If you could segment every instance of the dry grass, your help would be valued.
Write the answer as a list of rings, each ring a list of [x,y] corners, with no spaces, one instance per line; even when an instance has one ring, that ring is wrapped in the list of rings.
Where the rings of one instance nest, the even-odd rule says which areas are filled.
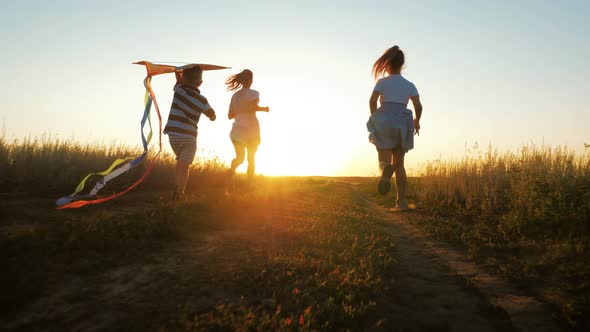
[[[0,192],[25,192],[30,195],[54,195],[65,196],[73,191],[81,179],[89,173],[105,170],[115,159],[131,156],[138,156],[143,152],[142,148],[126,146],[118,144],[100,145],[82,144],[72,140],[60,140],[45,135],[41,137],[27,138],[21,140],[7,141],[4,137],[0,137],[0,188]],[[175,163],[174,156],[167,153],[161,153],[151,174],[142,186],[151,189],[164,189],[173,187]],[[220,176],[226,167],[219,159],[197,159],[195,163],[191,168],[191,175],[188,188],[193,187],[205,179],[216,183],[222,180]],[[144,161],[139,166],[111,182],[105,188],[103,192],[109,192],[121,190],[130,184],[144,172],[148,163]],[[91,188],[99,177],[90,179],[87,186]],[[156,148],[154,143],[148,156],[153,156],[153,152]]]
[[[221,189],[226,167],[217,160],[202,161],[193,167],[188,190],[194,193],[181,202],[172,202],[161,194],[173,186],[174,160],[169,156],[162,156],[146,183],[126,196],[103,205],[65,211],[53,210],[52,199],[71,192],[81,178],[89,172],[105,169],[116,158],[140,153],[139,149],[117,146],[97,146],[40,138],[14,142],[0,141],[0,180],[6,199],[0,202],[0,207],[8,217],[0,222],[0,267],[8,273],[0,274],[1,307],[0,324],[13,324],[23,330],[66,330],[76,326],[94,326],[87,312],[111,312],[110,328],[124,329],[131,322],[146,325],[145,331],[168,325],[178,329],[199,330],[320,330],[396,325],[387,308],[391,301],[395,281],[391,276],[396,266],[391,239],[375,227],[371,214],[356,202],[345,187],[335,191],[329,181],[298,178],[259,178],[255,187],[246,186],[237,178],[237,194],[226,197]],[[133,269],[140,271],[136,278],[153,278],[136,289],[132,287],[126,295],[125,310],[119,311],[120,297],[103,299],[105,288],[114,288],[109,276]],[[103,194],[123,188],[137,178],[142,168],[111,182]],[[170,270],[168,265],[175,261],[184,262]],[[151,266],[151,275],[142,269]],[[322,200],[327,192],[330,198]]]
[[[587,318],[590,313],[590,199],[590,151],[587,146],[584,153],[576,153],[565,148],[526,146],[515,152],[498,152],[490,148],[484,154],[474,147],[463,160],[439,160],[431,162],[420,177],[411,181],[411,195],[428,217],[420,219],[424,226],[441,238],[465,245],[475,257],[497,268],[500,273],[534,291],[541,297],[553,304],[560,317],[573,327],[587,326]]]
[[[225,166],[218,160],[200,160],[193,166],[187,191],[198,193],[184,218],[169,216],[184,210],[169,206],[159,195],[173,187],[174,161],[170,155],[161,155],[151,175],[134,194],[136,198],[118,200],[107,209],[81,210],[66,214],[52,210],[47,198],[53,199],[70,193],[88,172],[105,170],[115,158],[140,154],[141,149],[117,145],[84,145],[68,140],[55,140],[49,137],[10,141],[0,137],[0,194],[5,196],[3,211],[9,218],[3,221],[3,248],[5,267],[12,271],[2,306],[27,305],[47,292],[46,278],[57,280],[67,273],[94,275],[98,270],[140,262],[141,253],[158,251],[178,239],[183,224],[193,224],[195,215],[203,215],[204,236],[227,221],[244,222],[241,215],[216,217],[206,215],[207,209],[227,213],[225,206],[218,206],[217,202],[247,209],[251,199],[261,211],[268,208],[261,197],[249,196],[247,205],[224,198],[221,191]],[[582,329],[589,325],[590,297],[590,150],[576,154],[566,148],[533,147],[501,153],[491,149],[484,153],[475,148],[464,159],[456,161],[439,160],[429,164],[422,177],[410,179],[410,195],[417,203],[422,215],[415,220],[440,238],[463,245],[479,261],[494,267],[504,276],[520,283],[554,306],[556,315],[572,327]],[[270,263],[267,259],[253,265],[260,275],[244,265],[242,274],[236,276],[236,286],[250,282],[266,290],[252,289],[251,295],[265,304],[244,306],[235,302],[221,303],[213,309],[187,312],[189,328],[233,328],[253,317],[252,326],[275,328],[300,327],[332,328],[378,324],[379,318],[371,315],[373,303],[368,297],[377,297],[376,289],[387,287],[380,278],[391,272],[395,265],[385,253],[392,251],[389,239],[376,236],[367,211],[361,211],[350,197],[337,197],[320,205],[314,200],[304,207],[306,224],[290,221],[284,235],[290,238],[298,233],[297,245],[281,247]],[[145,164],[110,183],[104,190],[104,195],[125,188],[144,171]],[[318,192],[332,188],[310,183],[307,190],[289,192],[284,198]],[[116,252],[126,247],[128,258],[103,253]],[[294,278],[296,287],[283,288],[283,283]],[[296,185],[298,180],[285,180],[285,187]],[[40,208],[28,208],[38,197]],[[294,304],[287,304],[286,298],[301,299]],[[79,255],[96,258],[90,264]],[[70,266],[71,271],[61,271],[61,266]],[[326,288],[334,294],[327,297]]]

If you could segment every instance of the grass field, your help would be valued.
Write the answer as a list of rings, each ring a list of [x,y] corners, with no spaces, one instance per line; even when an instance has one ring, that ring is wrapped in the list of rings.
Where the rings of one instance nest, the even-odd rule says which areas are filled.
[[[228,197],[223,192],[223,169],[217,161],[199,163],[192,169],[187,199],[173,204],[166,196],[172,180],[173,162],[165,156],[147,182],[136,191],[107,205],[69,211],[57,211],[52,208],[53,198],[72,190],[82,173],[106,167],[114,156],[131,155],[138,152],[114,147],[90,147],[67,143],[28,140],[19,144],[2,142],[2,188],[12,188],[5,194],[2,209],[8,218],[2,218],[1,268],[11,273],[2,274],[2,313],[10,328],[57,329],[75,326],[84,329],[97,326],[138,329],[153,329],[162,325],[174,329],[204,330],[217,329],[227,330],[320,328],[325,329],[387,325],[387,312],[375,309],[392,287],[393,280],[387,277],[395,263],[391,250],[394,245],[386,235],[376,233],[372,227],[370,214],[352,202],[351,197],[339,193],[327,201],[314,201],[325,189],[326,180],[259,178],[255,189],[238,180],[236,193]],[[104,300],[115,307],[117,299],[96,298],[103,293],[96,285],[109,288],[109,292],[119,293],[117,283],[125,283],[120,275],[107,282],[103,271],[125,271],[135,268],[140,270],[134,279],[141,279],[142,269],[147,266],[157,270],[158,280],[150,280],[145,293],[134,294],[127,314],[112,313],[108,321],[85,321],[83,312],[100,310]],[[169,257],[180,260],[197,259],[201,264],[168,262]],[[154,310],[153,316],[145,317],[144,310]],[[185,302],[186,292],[190,292],[191,301]]]
[[[440,239],[461,245],[480,263],[494,267],[498,273],[526,288],[554,307],[556,317],[563,320],[565,324],[583,329],[589,326],[590,306],[590,149],[581,155],[563,148],[537,147],[523,147],[520,151],[500,153],[491,149],[485,152],[476,152],[461,160],[449,161],[442,160],[431,162],[420,177],[411,180],[410,195],[419,206],[420,214],[411,218]],[[393,202],[374,196],[385,205]],[[372,192],[374,188],[365,188]]]
[[[177,203],[169,200],[174,163],[168,155],[162,158],[147,181],[128,195],[102,205],[67,211],[54,210],[54,198],[70,193],[84,174],[106,168],[115,157],[137,154],[135,150],[117,146],[88,146],[46,139],[11,142],[0,139],[0,187],[2,219],[0,226],[0,267],[8,273],[0,274],[0,328],[23,330],[364,330],[511,330],[510,320],[496,310],[475,290],[429,260],[404,262],[404,251],[382,227],[389,227],[369,202],[390,206],[393,198],[376,196],[374,179],[258,177],[252,186],[239,177],[233,194],[224,194],[224,166],[217,160],[199,162],[192,169],[187,198]],[[488,153],[453,162],[438,161],[429,165],[422,177],[410,179],[411,198],[419,209],[401,216],[438,238],[458,246],[482,266],[493,268],[497,273],[548,304],[563,329],[583,330],[589,326],[589,266],[590,157],[562,149],[526,148],[517,153]],[[139,175],[141,168],[109,185],[104,191],[122,189]],[[444,288],[448,294],[439,296]]]
[[[44,196],[53,195],[56,199],[60,196],[64,196],[73,192],[80,180],[89,173],[105,170],[116,158],[139,156],[143,151],[138,147],[134,148],[116,144],[106,145],[84,145],[71,140],[64,140],[52,139],[49,135],[38,138],[29,138],[17,141],[8,141],[0,136],[0,186],[4,194],[14,194],[20,192],[25,192],[29,195]],[[174,157],[164,152],[157,160],[156,165],[151,174],[142,186],[149,190],[160,190],[169,189],[174,181],[174,172],[175,162]],[[218,185],[217,180],[221,180],[220,176],[223,171],[223,164],[218,160],[203,160],[197,159],[191,173],[189,187],[199,186],[199,181],[206,180],[208,184]],[[131,183],[131,179],[137,179],[145,170],[147,166],[145,162],[136,168],[121,176],[119,180],[111,182],[105,190],[116,191],[123,189]]]
[[[387,314],[374,309],[385,297],[393,282],[387,276],[395,262],[391,249],[394,245],[386,235],[376,233],[371,225],[370,215],[351,202],[349,197],[336,196],[330,201],[319,203],[313,201],[325,186],[325,181],[289,179],[261,181],[260,188],[226,198],[220,192],[194,196],[182,203],[161,203],[157,195],[134,195],[112,204],[107,211],[97,207],[79,211],[45,211],[44,221],[12,228],[13,232],[2,243],[3,270],[13,272],[3,276],[3,312],[17,312],[31,306],[40,306],[37,300],[48,297],[57,303],[76,301],[87,302],[99,295],[93,284],[107,282],[94,279],[104,270],[127,271],[130,266],[151,266],[162,279],[149,281],[148,290],[130,301],[141,310],[156,310],[155,315],[148,319],[137,313],[126,313],[126,320],[109,322],[115,326],[151,329],[165,321],[172,328],[184,327],[195,330],[256,328],[266,330],[287,326],[325,328],[372,326],[387,323]],[[67,319],[81,315],[74,311],[52,313],[56,322],[38,321],[31,317],[21,318],[31,323],[18,326],[38,328],[48,323],[54,328],[72,326],[87,327],[86,323]],[[120,277],[114,277],[107,286],[115,293]],[[192,303],[184,303],[184,292],[190,292]],[[197,265],[181,262],[191,258],[198,261]],[[180,261],[160,262],[171,257]],[[79,280],[90,280],[91,284],[82,284]],[[85,310],[102,310],[86,306]],[[141,300],[150,303],[142,307]],[[62,283],[73,284],[64,288]]]

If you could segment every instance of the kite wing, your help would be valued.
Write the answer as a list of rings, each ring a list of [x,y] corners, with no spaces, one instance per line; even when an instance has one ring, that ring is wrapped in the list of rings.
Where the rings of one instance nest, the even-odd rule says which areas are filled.
[[[181,66],[177,66],[168,64],[162,64],[154,63],[147,61],[140,61],[138,62],[134,62],[134,64],[143,65],[147,68],[148,76],[152,76],[169,73],[173,73],[184,69],[193,67],[198,65],[205,71],[227,69],[231,67],[207,64],[200,64],[194,63],[186,64]]]

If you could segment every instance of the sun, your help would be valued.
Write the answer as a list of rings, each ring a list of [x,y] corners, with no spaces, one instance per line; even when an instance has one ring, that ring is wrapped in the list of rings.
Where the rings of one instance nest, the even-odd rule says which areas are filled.
[[[326,163],[322,152],[317,150],[309,149],[287,149],[283,148],[285,141],[280,143],[270,142],[265,142],[260,148],[256,160],[257,173],[276,176],[281,175],[307,176],[314,175],[329,175],[335,173],[334,165]],[[293,140],[291,146],[302,145],[306,143],[299,140]]]

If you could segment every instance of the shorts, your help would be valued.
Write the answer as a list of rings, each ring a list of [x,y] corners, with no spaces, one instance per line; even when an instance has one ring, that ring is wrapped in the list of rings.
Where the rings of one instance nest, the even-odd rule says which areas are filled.
[[[171,147],[174,152],[176,156],[176,160],[180,160],[191,164],[194,160],[196,153],[196,138],[192,137],[188,137],[169,135],[169,140]]]
[[[250,142],[242,142],[230,137],[233,144],[237,157],[241,154],[243,155],[247,149],[249,155],[254,155],[257,151],[260,142],[257,140]]]

